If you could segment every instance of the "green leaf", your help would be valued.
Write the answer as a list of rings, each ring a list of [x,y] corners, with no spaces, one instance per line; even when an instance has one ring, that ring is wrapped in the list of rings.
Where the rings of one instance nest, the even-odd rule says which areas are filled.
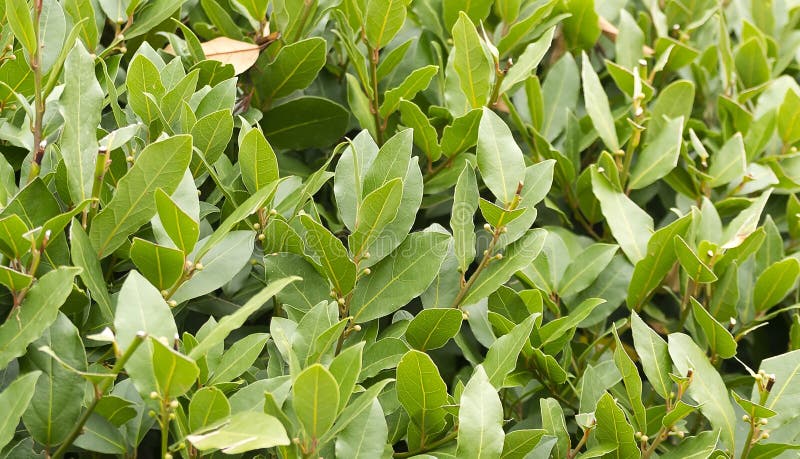
[[[465,387],[460,399],[458,447],[457,452],[458,457],[469,458],[497,458],[503,450],[504,437],[503,424],[503,408],[496,390],[489,380],[483,367],[479,364]]]
[[[448,235],[431,231],[412,233],[390,256],[373,266],[369,275],[359,281],[352,295],[350,312],[355,323],[362,323],[388,315],[400,308],[424,292],[436,276],[444,259],[450,239]]]
[[[623,193],[615,189],[606,177],[599,172],[596,167],[591,170],[593,192],[600,202],[602,212],[611,230],[612,234],[627,257],[634,264],[643,259],[647,251],[647,244],[653,229],[653,219]]]
[[[4,415],[0,419],[0,447],[5,447],[13,438],[20,418],[28,406],[34,394],[34,390],[38,379],[42,373],[38,371],[34,371],[21,376],[17,378],[0,393],[0,403],[4,408]]]
[[[264,209],[267,202],[271,200],[275,193],[278,185],[277,181],[272,184],[255,192],[226,217],[211,235],[204,240],[205,242],[193,253],[195,261],[203,259],[206,254],[223,240],[233,228],[243,220],[256,212],[260,209]]]
[[[559,282],[557,290],[558,294],[562,297],[566,297],[580,292],[590,286],[611,261],[618,249],[617,245],[596,243],[589,246],[574,258],[567,267]]]
[[[639,60],[643,57],[643,48],[645,40],[644,34],[632,15],[628,11],[624,9],[620,11],[619,29],[619,33],[617,37],[615,50],[616,52],[616,62],[627,69],[635,70],[639,64]]]
[[[616,344],[614,352],[614,361],[622,377],[628,399],[632,408],[635,424],[639,431],[645,431],[647,427],[647,419],[645,407],[642,400],[642,383],[638,369],[633,361],[626,351],[617,333],[616,327],[612,328]]]
[[[231,409],[229,401],[221,390],[215,387],[203,387],[192,396],[189,406],[189,411],[188,426],[191,431],[197,431],[203,428],[211,425],[229,416]]]
[[[43,332],[57,319],[59,309],[73,290],[73,278],[81,272],[81,268],[65,267],[55,269],[40,277],[30,289],[22,302],[6,321],[0,327],[0,369],[6,368],[11,361],[25,353],[28,345],[35,340],[42,336]]]
[[[161,80],[158,67],[147,57],[143,54],[139,54],[133,58],[128,68],[126,82],[128,98],[128,103],[135,113],[148,125],[160,117],[160,110],[156,101],[161,99],[164,95],[166,90]]]
[[[322,270],[334,286],[339,295],[346,295],[353,289],[356,279],[356,265],[349,257],[343,243],[323,226],[308,215],[302,215],[301,219],[303,226],[307,229],[306,242],[318,257]]]
[[[202,258],[203,269],[194,271],[189,278],[176,290],[171,298],[179,303],[210,293],[226,284],[247,265],[253,253],[255,235],[255,231],[234,231],[227,234],[206,254]],[[202,259],[195,253],[188,256],[194,260],[196,264]]]
[[[8,258],[19,259],[30,250],[31,242],[24,236],[28,231],[28,227],[18,214],[12,214],[0,219],[0,249]]]
[[[153,358],[154,348],[153,341],[164,339],[170,342],[178,336],[178,331],[170,309],[158,290],[154,287],[140,274],[136,271],[130,271],[122,287],[115,312],[114,323],[117,344],[121,350],[126,350],[136,336],[141,333],[145,333],[153,339],[145,341],[126,363],[125,368],[134,383],[141,394],[148,394],[158,388],[158,382],[155,375]]]
[[[592,66],[592,64],[587,55],[583,52],[582,57],[582,64],[581,77],[583,84],[584,99],[587,113],[591,119],[596,131],[607,147],[612,153],[616,153],[620,148],[619,142],[614,124],[614,118],[611,112],[607,96],[599,79]],[[579,3],[573,0],[571,3]],[[591,1],[583,3],[593,3]],[[585,6],[581,9],[587,9]],[[589,9],[593,10],[590,5]]]
[[[556,441],[553,452],[554,457],[566,457],[570,447],[570,440],[565,421],[563,410],[558,401],[552,398],[543,398],[539,400],[540,404],[540,410],[542,417],[542,427],[548,436],[555,437]],[[550,457],[550,453],[549,451],[541,457]]]
[[[787,90],[783,101],[778,110],[777,127],[779,136],[784,144],[790,145],[800,140],[800,127],[798,127],[797,119],[800,117],[800,95],[793,89]]]
[[[441,156],[442,151],[438,139],[437,133],[430,121],[417,105],[407,100],[400,100],[399,105],[399,110],[401,114],[403,123],[414,130],[414,144],[423,151],[431,162],[438,160]]]
[[[412,350],[405,354],[397,366],[397,398],[407,413],[411,421],[419,430],[423,444],[426,438],[440,432],[445,426],[446,411],[443,406],[448,403],[448,396],[446,386],[440,375],[437,367],[428,355],[420,351]]]
[[[161,290],[167,290],[180,278],[183,273],[184,267],[184,255],[182,251],[163,246],[158,245],[143,239],[138,238],[134,238],[130,251],[131,260],[148,281]]]
[[[210,385],[232,381],[241,375],[250,368],[259,356],[264,348],[269,337],[268,333],[253,333],[235,342],[229,349],[225,351],[210,377],[208,383]]]
[[[314,364],[302,371],[295,380],[292,389],[294,409],[301,426],[306,435],[305,440],[310,443],[320,439],[333,425],[336,418],[339,399],[339,388],[336,381],[329,371],[319,364]]]
[[[360,395],[344,409],[331,430],[320,440],[320,444],[329,441],[346,428],[355,420],[359,418],[364,412],[372,406],[372,401],[375,400],[387,384],[393,381],[392,379],[383,379],[372,385]]]
[[[669,375],[671,370],[670,355],[667,343],[638,316],[634,311],[631,318],[631,325],[635,348],[640,360],[644,373],[654,390],[665,400],[672,391],[672,382]]]
[[[519,324],[515,326],[510,332],[497,339],[491,346],[487,352],[486,357],[482,365],[486,372],[490,383],[498,390],[503,387],[506,377],[516,366],[517,359],[522,349],[528,341],[535,322],[539,314],[532,314]]]
[[[82,372],[87,369],[86,353],[78,330],[64,314],[59,314],[55,322],[44,332],[42,336],[30,345],[23,366],[27,371],[38,370],[43,373],[36,383],[36,389],[28,407],[23,416],[23,422],[33,438],[41,444],[57,445],[66,440],[72,428],[72,424],[81,414],[85,383],[84,378],[61,365],[61,361]],[[39,349],[43,346],[58,348],[60,362]]]
[[[75,220],[73,220],[70,229],[71,255],[72,263],[77,267],[81,268],[80,277],[83,282],[89,290],[93,299],[100,307],[103,319],[109,326],[113,321],[113,315],[111,299],[109,295],[106,283],[104,280],[102,268],[89,238],[82,226]]]
[[[768,266],[757,278],[753,292],[753,303],[757,312],[762,312],[767,310],[777,304],[793,290],[800,274],[800,261],[792,257],[790,257]]]
[[[253,193],[273,182],[278,180],[279,176],[277,157],[261,131],[257,129],[251,129],[242,139],[239,150],[239,164],[241,169],[243,182],[248,190]]]
[[[265,135],[272,146],[281,149],[300,149],[326,146],[338,140],[346,131],[349,117],[349,113],[340,105],[327,99],[316,97],[300,97],[270,109],[268,116],[263,119],[261,124]]]
[[[734,338],[728,330],[721,324],[695,299],[691,297],[693,316],[695,320],[703,331],[705,338],[713,353],[724,359],[730,358],[736,355],[737,344]]]
[[[397,111],[403,99],[412,100],[416,94],[426,89],[438,71],[438,66],[433,65],[429,65],[414,70],[406,77],[400,85],[387,91],[384,95],[384,99],[380,106],[379,111],[380,116],[385,118]]]
[[[114,395],[106,395],[99,400],[94,412],[102,417],[115,426],[119,427],[136,417],[138,413],[133,402]]]
[[[717,277],[714,273],[699,257],[680,235],[676,235],[674,245],[677,258],[679,262],[686,272],[688,276],[698,283],[711,283],[716,281]]]
[[[670,449],[667,453],[660,456],[663,459],[701,459],[710,457],[716,448],[720,435],[720,431],[704,431],[695,436],[683,439],[677,447]],[[748,457],[753,457],[752,452]]]
[[[367,254],[372,245],[379,242],[386,226],[394,220],[401,202],[403,193],[403,184],[399,177],[386,183],[365,196],[358,209],[353,233],[348,238],[349,247],[355,261],[359,260]]]
[[[761,362],[760,369],[768,375],[775,375],[775,382],[763,406],[777,413],[774,417],[769,419],[770,441],[795,444],[796,434],[795,426],[798,419],[796,391],[798,378],[800,374],[800,351],[796,350],[765,359]],[[754,384],[751,400],[760,401],[759,391]]]
[[[335,449],[337,457],[345,457],[355,459],[368,459],[378,457],[384,454],[388,439],[388,427],[382,407],[378,400],[373,399],[368,413],[355,419],[336,437]]]
[[[743,43],[735,55],[735,62],[736,72],[745,88],[751,88],[767,82],[770,78],[770,67],[767,60],[766,51],[763,47],[759,39],[753,37]]]
[[[411,346],[416,349],[421,351],[425,351],[442,347],[459,332],[463,318],[463,313],[456,309],[425,309],[416,315],[407,328],[405,334],[406,339]]]
[[[627,302],[628,307],[635,310],[640,310],[644,302],[653,291],[660,286],[662,281],[671,269],[677,259],[675,253],[675,235],[684,235],[692,219],[691,213],[652,233],[647,244],[647,255],[636,263],[628,289]]]
[[[534,72],[544,56],[550,47],[555,33],[555,26],[546,32],[536,41],[529,44],[524,51],[515,61],[514,65],[509,69],[500,85],[500,94],[511,93],[521,83],[527,80]]]
[[[94,57],[87,52],[79,40],[68,56],[63,70],[66,77],[64,89],[60,100],[61,114],[65,120],[60,143],[62,156],[68,173],[69,194],[74,204],[85,200],[91,196],[98,151],[96,130],[100,122],[103,103],[103,92],[94,75]]]
[[[20,291],[28,287],[33,281],[33,277],[4,266],[0,266],[0,284],[6,286],[9,290],[16,291]]]
[[[172,1],[174,0],[152,0],[144,4],[134,15],[133,24],[125,33],[126,40],[146,33],[169,18],[172,14],[180,8],[184,0]],[[129,10],[128,14],[133,14]]]
[[[746,152],[741,133],[737,132],[721,147],[719,151],[712,155],[709,168],[707,174],[713,178],[707,183],[711,188],[716,187],[730,183],[742,177],[746,169]]]
[[[210,350],[223,343],[226,337],[233,331],[241,327],[248,318],[268,300],[277,294],[289,284],[301,279],[296,277],[288,277],[274,281],[253,296],[241,307],[233,313],[222,318],[216,326],[190,351],[189,357],[197,360],[207,354]]]
[[[636,163],[631,172],[631,177],[628,187],[632,189],[641,189],[664,177],[676,167],[681,149],[684,120],[680,117],[668,121],[661,132],[655,134],[639,155]]]
[[[156,214],[155,192],[159,187],[169,194],[175,190],[183,177],[191,158],[192,148],[192,138],[187,135],[180,135],[150,144],[141,151],[133,166],[119,182],[113,198],[94,219],[89,233],[90,239],[100,258],[104,258],[125,242],[126,238],[149,220]]]
[[[690,81],[684,79],[674,82],[662,89],[658,97],[652,106],[650,112],[650,120],[647,127],[647,132],[648,142],[650,135],[657,135],[661,133],[669,122],[680,117],[687,121],[691,118],[691,114],[695,93],[695,85]]]
[[[694,371],[693,378],[687,393],[696,401],[701,403],[700,410],[715,429],[721,429],[721,440],[729,449],[734,449],[736,417],[724,383],[718,372],[708,360],[704,352],[693,342],[689,336],[679,333],[669,334],[669,353],[680,375],[686,375],[690,368]]]
[[[337,412],[341,412],[345,407],[349,401],[362,368],[362,356],[365,343],[361,342],[345,349],[334,358],[330,363],[329,370],[336,380],[338,384],[340,392],[339,401]]]
[[[189,215],[165,192],[161,189],[157,189],[155,193],[155,198],[157,213],[162,226],[172,242],[185,254],[191,253],[198,240],[199,234],[199,224]]]
[[[565,53],[550,69],[542,87],[542,91],[544,106],[544,116],[541,131],[548,141],[553,141],[566,127],[569,111],[567,107],[573,107],[577,105],[581,85],[580,72],[574,59],[570,53]]]
[[[198,119],[190,131],[193,139],[194,147],[198,149],[209,164],[214,164],[220,157],[231,138],[233,130],[234,124],[233,118],[230,110],[224,109],[213,112]]]
[[[744,242],[749,238],[749,236],[757,231],[758,223],[764,208],[772,192],[771,188],[765,191],[744,210],[730,222],[724,231],[721,240],[724,242],[722,247],[729,250],[741,246],[745,246]]]
[[[454,251],[459,264],[459,271],[465,273],[475,258],[476,252],[475,244],[476,244],[474,216],[479,203],[479,195],[477,181],[473,168],[469,164],[464,167],[455,185],[453,206],[450,218],[450,224],[454,239]]]
[[[190,390],[194,385],[199,373],[199,369],[196,363],[191,359],[179,353],[163,343],[161,340],[151,338],[153,348],[152,363],[156,382],[157,392],[166,398],[174,398],[184,394]]]
[[[98,453],[110,455],[121,455],[125,453],[126,449],[126,442],[121,430],[96,413],[92,413],[82,430],[83,433],[75,440],[74,445],[81,448]]]
[[[453,67],[458,77],[461,90],[463,91],[471,108],[479,108],[485,106],[492,90],[492,63],[485,51],[475,26],[467,14],[461,11],[457,20],[453,26],[452,31],[454,45],[453,52]]]
[[[95,19],[96,15],[91,1],[83,0],[65,0],[62,4],[63,9],[71,18],[73,24],[76,24],[79,29],[79,35],[89,49],[92,50],[96,49],[98,38],[98,28]]]
[[[408,0],[367,0],[364,16],[364,30],[367,42],[373,50],[382,48],[389,43],[394,36],[399,32],[405,22],[407,6],[411,2]]]
[[[603,457],[624,458],[639,458],[641,453],[634,437],[634,429],[627,420],[624,412],[617,404],[612,396],[606,392],[597,403],[597,407],[595,410],[595,417],[597,421],[597,425],[595,437],[600,443],[609,443],[616,446],[616,449],[611,453]]]
[[[480,122],[477,150],[477,163],[483,179],[496,198],[506,205],[511,203],[518,187],[522,184],[525,171],[524,159],[521,151],[514,140],[509,129],[502,119],[489,109],[485,109]]]
[[[480,198],[478,204],[485,221],[496,228],[504,227],[508,224],[512,222],[525,213],[526,208],[519,208],[512,210],[507,210],[485,199]]]
[[[32,55],[37,46],[38,42],[35,32],[31,8],[26,0],[10,0],[5,8],[5,16],[13,33],[27,52],[28,56]]]
[[[313,37],[286,45],[280,49],[274,60],[263,68],[263,72],[256,83],[258,91],[267,102],[290,95],[294,91],[305,89],[313,82],[325,63],[327,48],[325,40],[319,37]]]
[[[459,117],[455,118],[452,123],[443,129],[441,139],[441,143],[442,153],[448,157],[453,157],[458,154],[473,146],[477,143],[480,123],[482,116],[483,108],[476,108]]]
[[[219,450],[226,454],[238,454],[249,451],[291,444],[285,429],[277,418],[257,411],[248,411],[235,414],[211,427],[187,436],[187,440],[193,444],[200,451]]]
[[[752,418],[760,418],[764,419],[774,417],[777,413],[774,411],[759,404],[750,401],[738,395],[735,391],[731,391],[731,394],[739,407]]]
[[[674,425],[678,422],[697,410],[698,407],[687,404],[680,400],[678,400],[672,408],[663,418],[661,422],[661,426],[669,427]]]
[[[565,12],[572,15],[563,21],[564,35],[570,48],[578,48],[587,50],[594,46],[599,38],[601,32],[598,15],[595,11],[595,0],[565,0],[563,8]]]
[[[606,300],[598,298],[588,298],[582,302],[568,315],[547,323],[539,331],[541,342],[540,346],[547,354],[554,354],[563,347],[573,334],[576,327],[591,314],[596,307],[606,302]]]
[[[541,229],[533,229],[527,231],[521,238],[505,248],[502,259],[491,262],[478,276],[460,304],[467,305],[475,303],[493,293],[513,275],[532,261],[541,251],[545,241],[546,230]]]
[[[503,459],[524,459],[540,442],[545,433],[544,429],[519,429],[508,433],[505,437],[502,453],[500,457]]]

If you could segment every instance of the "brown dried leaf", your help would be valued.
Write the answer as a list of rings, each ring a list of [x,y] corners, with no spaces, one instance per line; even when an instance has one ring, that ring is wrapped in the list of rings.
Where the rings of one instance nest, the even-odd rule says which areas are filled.
[[[224,64],[231,64],[234,68],[236,75],[243,73],[255,63],[259,56],[261,48],[258,44],[250,43],[236,40],[225,37],[218,37],[206,42],[200,44],[207,58],[212,60],[216,60]],[[168,45],[164,50],[168,53],[174,54],[172,47]]]

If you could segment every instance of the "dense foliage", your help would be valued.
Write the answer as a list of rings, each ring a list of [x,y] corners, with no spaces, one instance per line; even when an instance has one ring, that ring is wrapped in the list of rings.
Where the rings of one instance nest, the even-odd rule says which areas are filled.
[[[800,290],[800,162],[799,1],[787,0],[6,0],[0,2],[0,335],[0,458],[124,457],[435,458],[741,458],[796,457],[800,444]]]

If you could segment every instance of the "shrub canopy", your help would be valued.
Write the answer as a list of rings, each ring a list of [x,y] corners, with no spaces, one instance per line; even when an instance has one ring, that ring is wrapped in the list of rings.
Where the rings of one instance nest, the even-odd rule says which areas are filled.
[[[0,7],[0,323],[0,458],[124,457],[419,458],[734,458],[795,457],[800,446],[800,321],[797,284],[800,271],[799,65],[800,5],[797,1],[697,0],[4,0]]]

